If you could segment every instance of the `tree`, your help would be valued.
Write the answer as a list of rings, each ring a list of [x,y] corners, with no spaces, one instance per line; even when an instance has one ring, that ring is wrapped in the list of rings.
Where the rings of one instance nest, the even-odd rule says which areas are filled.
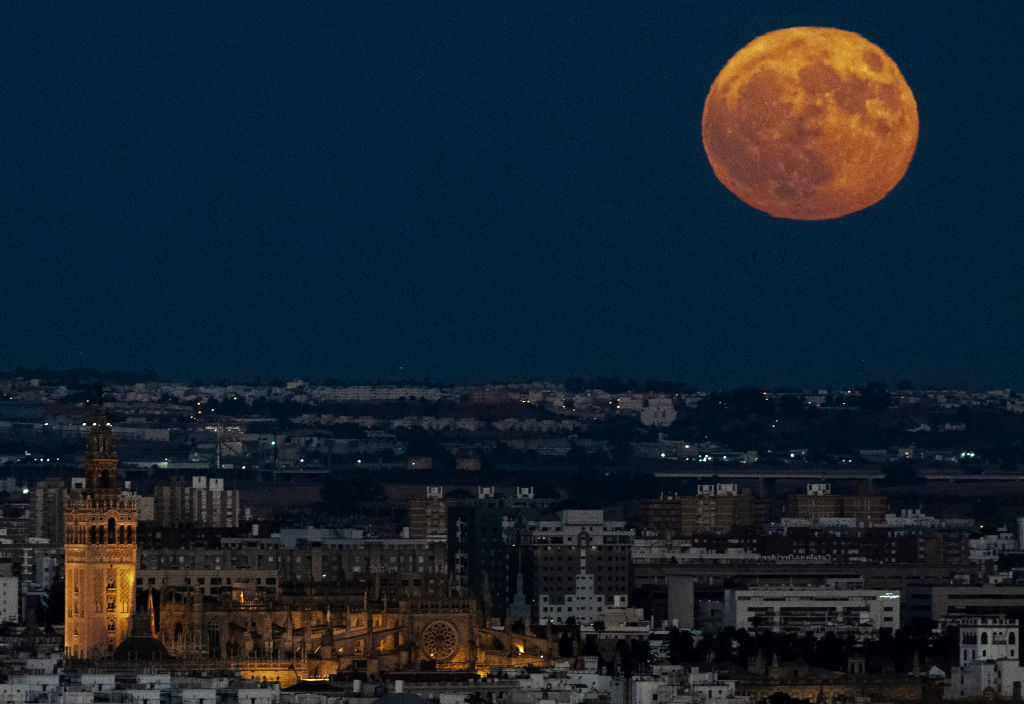
[[[362,504],[385,501],[387,497],[386,491],[381,484],[361,477],[357,479],[354,475],[336,472],[326,478],[320,488],[321,510],[336,516],[344,516],[353,513]]]
[[[573,643],[572,636],[569,631],[564,631],[559,635],[558,650],[559,657],[572,657]]]
[[[653,664],[653,659],[651,653],[649,640],[634,639],[630,641],[634,672],[649,673]]]
[[[730,662],[734,661],[734,652],[733,647],[735,638],[737,632],[735,628],[730,626],[719,631],[716,635],[714,641],[714,658],[716,662]]]
[[[810,704],[810,699],[801,699],[795,698],[785,692],[779,691],[774,693],[767,698],[767,702],[770,704]]]
[[[816,656],[812,664],[816,666],[838,671],[845,671],[847,663],[849,643],[841,639],[833,632],[828,632],[816,643]]]
[[[886,383],[881,381],[875,381],[867,383],[860,391],[860,404],[864,409],[879,410],[883,410],[891,405],[891,399]]]
[[[802,398],[796,395],[785,395],[778,399],[776,403],[779,415],[784,418],[793,418],[798,416],[802,413],[804,405]]]
[[[696,644],[695,651],[696,659],[701,662],[710,662],[715,652],[715,641],[710,633],[704,633],[700,641]]]
[[[48,594],[43,617],[44,623],[49,626],[60,625],[64,623],[65,617],[64,611],[65,607],[65,582],[62,574],[55,575]]]
[[[689,630],[681,630],[677,627],[673,627],[669,633],[669,641],[668,646],[670,664],[680,664],[694,661],[695,655],[693,637]]]
[[[616,647],[620,669],[623,675],[628,678],[634,673],[634,658],[633,651],[628,640],[620,639],[616,643]]]
[[[682,382],[654,379],[649,379],[644,382],[643,387],[646,392],[659,393],[669,393],[678,394],[693,393],[696,389]]]
[[[913,464],[908,459],[902,459],[888,464],[883,467],[883,478],[880,483],[883,486],[896,486],[920,484],[926,483],[926,479],[919,475]]]

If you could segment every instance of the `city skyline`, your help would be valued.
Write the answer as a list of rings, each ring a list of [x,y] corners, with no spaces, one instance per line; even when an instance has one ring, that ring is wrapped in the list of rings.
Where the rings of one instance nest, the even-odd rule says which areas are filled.
[[[1024,57],[1017,38],[1024,22],[1014,3],[823,6],[818,3],[657,3],[638,8],[603,2],[580,5],[363,6],[315,4],[296,9],[261,2],[210,6],[10,7],[0,28],[4,73],[0,139],[2,316],[7,334],[0,367],[155,369],[164,379],[432,379],[451,383],[605,376],[679,380],[702,388],[838,386],[907,379],[920,387],[1020,387],[1024,385],[1020,222],[1023,181],[1014,149],[1023,90],[1015,72]],[[905,178],[881,203],[838,220],[810,223],[773,219],[742,204],[716,181],[700,143],[701,108],[713,79],[735,51],[766,31],[798,25],[838,27],[861,34],[893,57],[914,93],[920,111],[920,140]]]

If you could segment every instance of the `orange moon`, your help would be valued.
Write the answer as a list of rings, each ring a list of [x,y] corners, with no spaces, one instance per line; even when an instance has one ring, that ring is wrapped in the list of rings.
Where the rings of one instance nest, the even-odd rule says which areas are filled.
[[[770,32],[753,40],[730,59],[712,83],[703,111],[702,136],[704,147],[716,177],[742,201],[775,217],[802,220],[821,220],[841,217],[879,202],[903,177],[914,154],[918,136],[918,115],[914,96],[894,61],[874,44],[855,33],[832,28],[796,27]]]

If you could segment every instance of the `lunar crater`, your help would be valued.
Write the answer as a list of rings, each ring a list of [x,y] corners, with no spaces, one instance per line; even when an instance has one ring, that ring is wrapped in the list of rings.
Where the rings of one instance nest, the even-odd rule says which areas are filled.
[[[862,52],[862,59],[869,69],[876,73],[883,72],[884,66],[882,59],[876,52],[869,50]]]

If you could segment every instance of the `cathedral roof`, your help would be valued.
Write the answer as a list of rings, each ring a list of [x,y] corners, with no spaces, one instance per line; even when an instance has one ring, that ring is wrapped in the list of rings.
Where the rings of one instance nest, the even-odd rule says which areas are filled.
[[[172,658],[163,644],[155,638],[150,636],[136,636],[132,635],[121,643],[114,651],[113,658],[117,661],[140,661],[169,660]]]

